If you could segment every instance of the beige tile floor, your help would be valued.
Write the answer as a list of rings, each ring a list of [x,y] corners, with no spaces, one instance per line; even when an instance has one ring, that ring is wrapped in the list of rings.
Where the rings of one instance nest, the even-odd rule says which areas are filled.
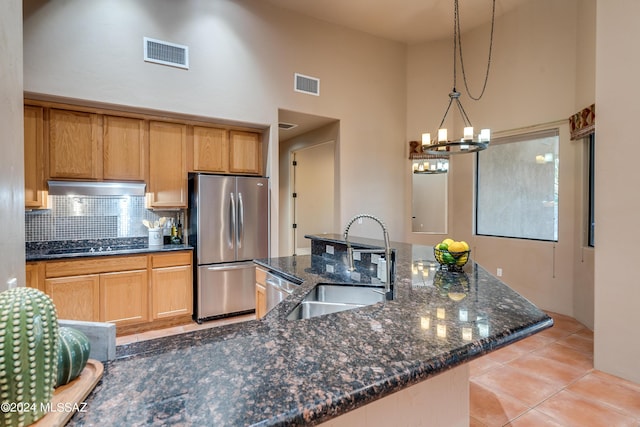
[[[554,313],[548,313],[555,319],[554,327],[514,344],[470,362],[470,427],[510,426],[520,427],[640,427],[640,385],[604,373],[593,368],[593,333],[573,318]],[[208,322],[201,325],[195,323],[161,330],[118,337],[118,345],[254,319],[254,314]]]
[[[640,385],[604,373],[593,368],[593,332],[572,318],[554,313],[548,313],[555,321],[554,327],[519,342],[487,355],[470,363],[470,427],[510,426],[517,427],[640,427]]]

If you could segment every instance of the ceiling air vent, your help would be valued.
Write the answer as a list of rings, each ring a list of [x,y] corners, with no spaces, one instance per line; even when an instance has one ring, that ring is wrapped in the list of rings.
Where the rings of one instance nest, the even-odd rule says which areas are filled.
[[[185,69],[189,69],[189,61],[188,48],[189,47],[172,43],[144,37],[144,60],[147,62],[151,62]]]
[[[278,127],[283,130],[288,130],[294,128],[298,126],[297,124],[293,124],[289,123],[279,122]]]
[[[320,81],[318,78],[307,76],[297,73],[295,74],[294,90],[298,92],[319,96],[319,91]]]

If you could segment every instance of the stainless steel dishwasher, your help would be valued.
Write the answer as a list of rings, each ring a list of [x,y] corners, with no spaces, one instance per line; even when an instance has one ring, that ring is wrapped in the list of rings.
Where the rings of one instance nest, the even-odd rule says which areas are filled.
[[[267,272],[265,281],[266,289],[266,294],[267,312],[268,312],[287,297],[299,284],[281,277],[270,272]]]

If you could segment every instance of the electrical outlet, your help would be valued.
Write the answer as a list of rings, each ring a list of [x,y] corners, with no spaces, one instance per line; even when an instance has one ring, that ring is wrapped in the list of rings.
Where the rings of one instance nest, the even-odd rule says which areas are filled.
[[[330,245],[326,245],[326,253],[331,254],[333,255],[334,253],[334,247]]]
[[[354,251],[353,254],[353,260],[356,261],[361,261],[361,253],[356,251]]]
[[[503,272],[502,268],[499,268],[498,266],[496,273],[498,277],[501,277],[503,273]]]

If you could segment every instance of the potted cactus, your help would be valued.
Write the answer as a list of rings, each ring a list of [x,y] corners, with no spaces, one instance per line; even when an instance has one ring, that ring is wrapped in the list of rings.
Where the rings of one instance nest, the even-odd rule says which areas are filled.
[[[56,309],[51,299],[44,293],[34,288],[18,287],[0,293],[0,396],[2,409],[0,426],[27,426],[46,415],[46,410],[51,401],[57,378],[58,326]]]

